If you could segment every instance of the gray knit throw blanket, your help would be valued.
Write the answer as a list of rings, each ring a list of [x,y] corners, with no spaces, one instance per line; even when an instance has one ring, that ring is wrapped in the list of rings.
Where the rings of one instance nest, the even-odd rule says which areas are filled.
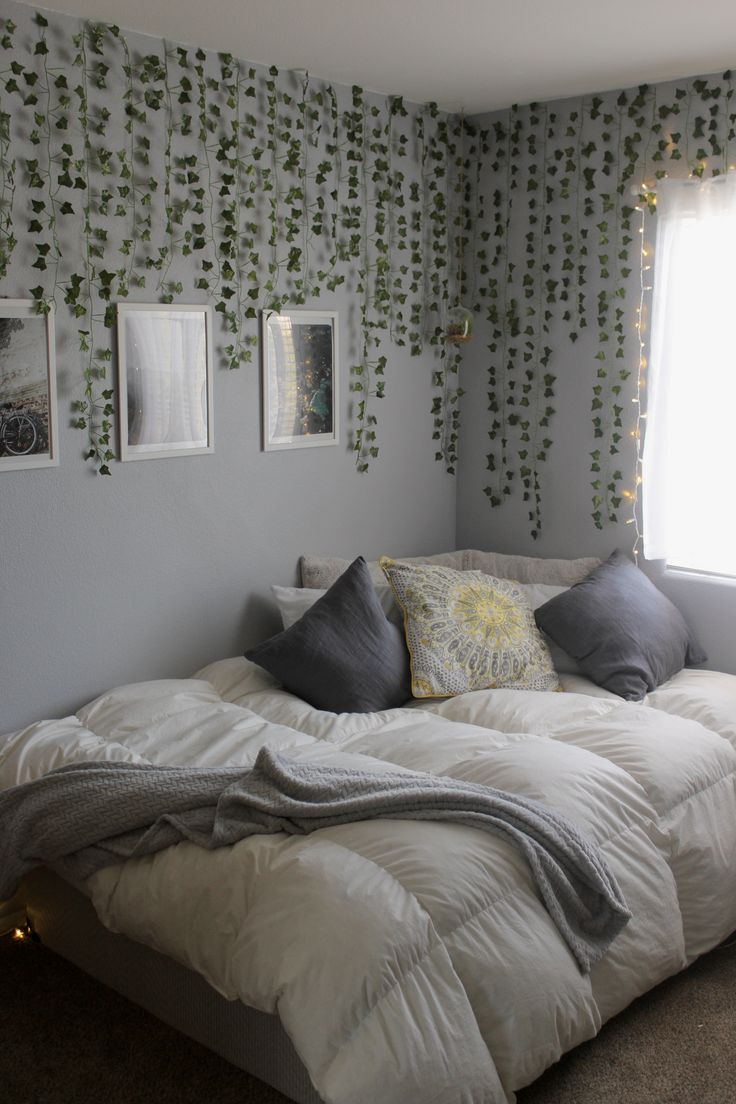
[[[469,826],[510,840],[525,856],[548,912],[584,973],[600,958],[631,916],[616,882],[598,850],[566,818],[533,801],[485,786],[417,772],[399,771],[373,772],[311,764],[282,757],[263,747],[252,770],[158,766],[108,762],[74,764],[54,770],[40,779],[0,792],[0,899],[12,896],[25,872],[39,865],[49,865],[79,881],[105,866],[150,854],[187,839],[207,850],[228,845],[251,835],[283,832],[300,835],[339,824],[378,818],[447,821]]]

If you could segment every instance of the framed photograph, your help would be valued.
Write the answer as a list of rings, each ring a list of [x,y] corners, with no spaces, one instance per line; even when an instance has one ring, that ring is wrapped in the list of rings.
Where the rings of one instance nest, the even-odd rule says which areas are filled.
[[[120,459],[124,461],[186,456],[213,452],[212,316],[211,307],[200,306],[123,303],[117,305],[119,393]]]
[[[55,365],[54,322],[53,308],[47,315],[38,314],[33,300],[0,299],[0,470],[58,466],[58,434]]]
[[[326,311],[286,310],[279,312],[264,312],[262,318],[263,396],[263,449],[270,450],[339,444],[338,347],[338,312]]]

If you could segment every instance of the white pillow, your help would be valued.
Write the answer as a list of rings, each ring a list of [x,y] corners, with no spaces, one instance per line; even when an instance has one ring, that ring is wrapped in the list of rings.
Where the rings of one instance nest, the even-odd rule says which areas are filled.
[[[307,610],[321,597],[325,594],[327,590],[279,586],[271,584],[271,591],[280,613],[284,630],[289,628],[300,619]]]
[[[525,594],[533,610],[535,610],[548,601],[571,588],[567,586],[538,583],[516,583]]]
[[[323,589],[309,588],[287,587],[272,585],[271,589],[282,619],[283,629],[287,629],[301,618],[306,611],[321,597],[327,592]],[[403,623],[401,612],[396,604],[391,587],[387,584],[378,584],[375,588],[383,609],[388,619],[402,627]]]
[[[537,583],[519,583],[517,584],[527,597],[533,610],[535,610],[553,598],[571,588],[567,586]],[[579,674],[580,670],[575,660],[550,638],[545,632],[541,633],[549,649],[554,667],[558,674]]]

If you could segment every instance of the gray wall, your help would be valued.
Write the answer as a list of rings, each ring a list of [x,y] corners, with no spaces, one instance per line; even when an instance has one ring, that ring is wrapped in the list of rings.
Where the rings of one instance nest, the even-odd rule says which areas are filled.
[[[469,546],[542,555],[608,554],[614,547],[631,547],[631,527],[624,524],[598,532],[590,519],[590,391],[594,349],[591,331],[573,347],[562,332],[553,335],[558,397],[550,461],[543,470],[544,529],[537,543],[530,539],[525,505],[514,500],[492,511],[483,492],[486,481],[488,335],[479,316],[474,341],[464,352],[461,459],[457,484],[434,459],[435,444],[431,439],[432,357],[411,358],[405,349],[390,348],[386,401],[379,407],[381,455],[366,476],[357,476],[348,446],[268,453],[260,451],[260,390],[258,366],[215,371],[215,450],[214,455],[113,465],[113,478],[96,477],[81,460],[83,436],[69,425],[69,403],[79,392],[80,371],[75,332],[62,306],[57,319],[61,467],[54,469],[0,472],[0,732],[43,717],[66,714],[111,685],[166,676],[185,677],[207,661],[234,654],[279,626],[268,588],[270,583],[296,583],[296,560],[301,552],[328,552],[345,555],[414,554]],[[654,564],[650,570],[692,623],[710,654],[711,666],[736,672],[736,649],[731,628],[736,612],[736,586],[662,574]],[[349,290],[319,302],[341,310],[342,417],[349,418],[349,369],[357,355],[357,318]],[[2,293],[19,297],[34,279],[28,269],[29,255],[21,252]],[[19,24],[30,19],[32,10],[4,4]]]
[[[380,455],[366,475],[358,475],[347,442],[350,367],[358,360],[355,297],[342,288],[336,295],[322,295],[318,305],[340,310],[341,337],[340,364],[342,442],[339,446],[265,453],[260,450],[261,407],[258,361],[237,371],[215,369],[215,454],[112,465],[112,478],[95,476],[81,458],[85,435],[70,427],[69,403],[79,394],[81,374],[74,324],[62,304],[56,312],[61,466],[33,471],[0,471],[0,733],[43,717],[64,715],[112,685],[169,676],[186,677],[208,661],[235,654],[279,627],[268,584],[296,584],[297,557],[304,551],[375,557],[384,552],[397,555],[446,550],[454,547],[456,483],[432,457],[432,355],[415,358],[386,341],[380,350],[388,355],[386,399],[378,408]],[[36,280],[22,247],[2,288],[4,295],[21,297]],[[22,26],[33,11],[7,4],[2,7]],[[131,301],[155,301],[155,293],[131,294]],[[201,301],[203,296],[186,292],[178,301]],[[112,148],[123,136],[110,134]]]
[[[0,656],[0,732],[39,718],[66,714],[111,685],[152,678],[185,677],[210,660],[240,653],[246,646],[279,628],[268,590],[270,583],[296,584],[297,557],[304,551],[375,557],[384,552],[399,555],[453,548],[455,483],[432,458],[429,369],[403,352],[392,357],[391,396],[381,422],[381,455],[368,474],[358,475],[346,446],[261,453],[259,384],[255,368],[215,375],[215,454],[207,456],[113,465],[113,478],[95,477],[80,460],[80,433],[63,428],[59,469],[0,472],[0,560],[2,564]],[[352,354],[346,339],[341,360],[343,391]],[[62,411],[69,396],[61,392]]]
[[[458,473],[457,522],[457,547],[475,547],[542,556],[608,555],[615,548],[632,551],[635,528],[625,522],[632,512],[625,502],[618,512],[619,522],[598,531],[591,517],[590,452],[601,444],[594,440],[591,419],[591,400],[596,368],[595,300],[601,284],[596,283],[596,266],[592,255],[589,263],[588,308],[590,323],[573,345],[563,323],[552,325],[548,343],[554,351],[550,370],[557,375],[554,417],[549,435],[554,441],[547,463],[541,466],[543,529],[537,541],[531,538],[527,507],[517,494],[493,510],[483,492],[489,481],[486,460],[490,422],[487,397],[491,331],[484,307],[478,314],[475,338],[464,354],[461,383],[466,392],[462,402],[461,456]],[[647,563],[642,559],[643,567],[683,613],[709,655],[708,667],[736,673],[736,582],[663,571],[662,562]],[[633,370],[630,383],[623,396],[625,430],[618,465],[625,474],[624,487],[632,487],[636,458],[634,443],[626,431],[633,427],[633,396],[638,354],[633,311],[638,304],[639,254],[635,254],[631,279],[634,293],[627,298],[628,366]],[[521,270],[524,260],[521,231],[512,240],[511,258]],[[561,251],[559,210],[552,206],[552,242],[558,241]],[[670,102],[675,85],[657,85],[657,102]],[[603,94],[603,109],[615,115],[617,92]],[[496,118],[507,118],[506,112],[473,120],[486,127]],[[552,106],[563,116],[573,102],[560,101]],[[599,176],[599,186],[611,190],[614,184]],[[646,242],[655,231],[654,220],[649,220]],[[486,170],[484,185],[489,189],[489,175]],[[492,147],[485,167],[494,159]],[[596,253],[591,235],[591,255]]]

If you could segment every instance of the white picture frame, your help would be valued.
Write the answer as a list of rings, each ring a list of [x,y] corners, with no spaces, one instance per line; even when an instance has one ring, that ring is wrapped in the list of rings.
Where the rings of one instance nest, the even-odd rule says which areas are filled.
[[[39,313],[34,300],[0,299],[0,470],[12,470],[59,466],[59,462],[54,323],[53,303],[47,313]]]
[[[339,334],[338,311],[290,310],[262,312],[262,375],[263,451],[339,445]]]
[[[207,305],[118,303],[117,308],[119,452],[121,462],[197,455],[213,452],[213,400],[212,309]]]

